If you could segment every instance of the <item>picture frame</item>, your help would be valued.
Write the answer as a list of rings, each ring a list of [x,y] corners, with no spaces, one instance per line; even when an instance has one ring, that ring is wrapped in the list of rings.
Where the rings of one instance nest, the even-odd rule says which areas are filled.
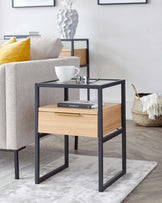
[[[12,8],[22,8],[37,7],[51,7],[55,6],[55,0],[12,0]]]
[[[127,4],[144,4],[148,3],[148,0],[98,0],[98,5],[112,5]]]

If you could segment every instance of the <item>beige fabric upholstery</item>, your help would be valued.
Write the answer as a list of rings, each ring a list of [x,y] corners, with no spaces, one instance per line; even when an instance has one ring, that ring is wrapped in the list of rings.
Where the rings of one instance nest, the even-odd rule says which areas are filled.
[[[62,58],[43,60],[30,61],[26,62],[10,63],[0,66],[0,87],[2,91],[0,91],[0,127],[0,144],[1,148],[10,149],[17,149],[25,145],[31,144],[34,140],[34,106],[35,102],[34,97],[34,84],[37,82],[56,79],[54,67],[60,65],[73,65],[79,67],[79,58],[75,57],[71,57],[67,58]],[[48,89],[44,89],[40,92],[41,100],[41,105],[50,104],[63,100],[63,90],[57,88],[57,89],[50,88]],[[75,96],[77,97],[79,93],[75,91]],[[6,106],[4,105],[6,100]],[[4,133],[6,128],[6,134]],[[5,116],[5,111],[6,113],[6,119]]]
[[[5,87],[5,67],[6,66],[2,65],[0,67],[0,149],[4,147],[5,145],[6,147],[6,104]]]
[[[59,55],[63,47],[63,45],[59,38],[30,38],[31,57],[31,60],[39,60],[43,59],[58,58]]]

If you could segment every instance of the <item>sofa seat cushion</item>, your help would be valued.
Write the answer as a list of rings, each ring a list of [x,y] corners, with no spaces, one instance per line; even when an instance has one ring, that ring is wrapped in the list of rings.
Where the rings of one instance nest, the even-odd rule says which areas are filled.
[[[6,45],[0,48],[0,65],[7,63],[13,62],[26,61],[30,60],[30,38],[27,38],[27,39],[20,41],[9,44]]]
[[[31,38],[30,47],[31,45],[31,60],[38,60],[54,58],[58,58],[63,47],[61,40],[58,38],[41,38],[35,39],[37,38]]]

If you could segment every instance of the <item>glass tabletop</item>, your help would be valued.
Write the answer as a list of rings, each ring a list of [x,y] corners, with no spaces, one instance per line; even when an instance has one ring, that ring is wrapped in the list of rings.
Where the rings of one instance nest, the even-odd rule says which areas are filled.
[[[47,81],[40,83],[36,83],[40,86],[47,86],[60,87],[58,86],[63,87],[72,87],[85,88],[83,87],[88,88],[92,88],[90,87],[97,88],[107,86],[111,86],[120,84],[125,81],[124,80],[118,79],[89,79],[88,78],[87,83],[78,83],[75,78],[70,81],[66,82],[61,82],[58,80]]]
[[[81,85],[85,84],[86,85],[100,85],[98,86],[103,85],[109,83],[115,82],[118,81],[122,81],[119,79],[88,79],[87,83],[86,84],[84,83],[77,83],[76,79],[73,79],[67,82],[60,82],[59,80],[47,81],[43,82],[45,83],[48,84],[46,83],[51,84],[69,84],[74,85],[76,84],[79,85],[77,84]]]

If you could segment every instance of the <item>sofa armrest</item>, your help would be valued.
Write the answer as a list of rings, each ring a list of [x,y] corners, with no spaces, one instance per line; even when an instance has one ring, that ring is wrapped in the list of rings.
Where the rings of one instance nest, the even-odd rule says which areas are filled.
[[[34,140],[34,108],[35,104],[34,95],[34,87],[35,83],[45,81],[52,80],[56,79],[54,68],[55,66],[68,65],[73,65],[79,67],[80,62],[78,57],[64,57],[62,58],[39,60],[22,62],[12,63],[5,64],[6,80],[6,145],[8,149],[17,149],[25,145],[31,144]],[[40,93],[41,97],[41,105],[50,104],[63,99],[63,94],[62,90],[58,89],[49,88],[45,89],[43,87]]]
[[[5,84],[5,65],[1,65],[0,68],[0,149],[1,149],[5,148],[6,144],[6,100],[5,89],[6,91]]]

